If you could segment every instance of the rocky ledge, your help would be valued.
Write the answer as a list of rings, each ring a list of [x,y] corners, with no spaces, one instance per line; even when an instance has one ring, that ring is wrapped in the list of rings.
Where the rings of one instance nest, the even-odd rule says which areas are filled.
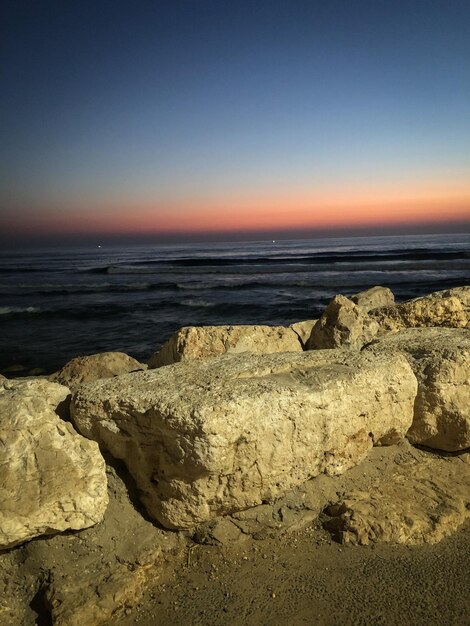
[[[118,352],[76,358],[53,376],[10,380],[0,376],[0,570],[4,584],[1,623],[32,625],[38,603],[52,624],[89,626],[108,622],[137,601],[148,583],[173,565],[191,542],[234,544],[311,525],[322,526],[337,540],[346,543],[436,543],[459,528],[470,515],[470,287],[455,288],[396,305],[391,290],[377,287],[350,297],[335,296],[319,319],[294,322],[288,327],[244,326],[182,328],[144,365]],[[65,575],[67,558],[74,567],[73,581]],[[92,570],[101,582],[86,575]]]

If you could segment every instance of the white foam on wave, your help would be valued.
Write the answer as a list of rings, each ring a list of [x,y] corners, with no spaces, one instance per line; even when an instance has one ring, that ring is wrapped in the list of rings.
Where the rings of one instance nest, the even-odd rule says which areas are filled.
[[[185,290],[205,290],[209,289],[215,285],[211,284],[209,287],[207,284],[193,283],[187,283],[189,284],[181,283],[177,283],[176,286],[178,289]]]
[[[160,270],[157,268],[146,266],[127,266],[123,265],[121,266],[111,266],[107,268],[106,273],[109,274],[150,274],[148,273],[154,274],[159,272]]]
[[[40,311],[41,310],[37,307],[11,307],[5,306],[7,307],[0,307],[0,315],[5,315],[17,313],[35,313]]]
[[[186,306],[196,308],[204,308],[216,306],[216,303],[209,302],[204,300],[184,300],[180,303],[184,306]]]

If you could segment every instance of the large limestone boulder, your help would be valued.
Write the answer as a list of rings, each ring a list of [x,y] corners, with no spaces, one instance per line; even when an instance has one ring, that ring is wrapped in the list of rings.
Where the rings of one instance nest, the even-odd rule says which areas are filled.
[[[0,549],[9,548],[40,535],[72,529],[76,530],[89,527],[101,520],[108,502],[105,465],[97,444],[84,438],[76,432],[71,424],[61,420],[55,411],[70,393],[66,387],[43,380],[3,381],[0,391]]]
[[[390,332],[413,327],[446,327],[461,328],[470,327],[470,287],[461,287],[435,293],[396,305],[374,307],[381,297],[387,297],[385,288],[376,287],[358,294],[350,299],[340,295],[335,296],[329,304],[318,322],[313,328],[310,338],[306,344],[306,350],[347,347],[358,350],[374,339]],[[390,291],[389,297],[394,298]]]
[[[156,370],[99,381],[80,387],[73,397],[71,407],[72,419],[81,433],[97,441],[117,458],[124,460],[140,491],[149,514],[169,528],[189,528],[218,515],[259,504],[320,473],[339,474],[361,461],[373,445],[392,444],[403,438],[411,425],[417,386],[416,378],[404,356],[384,357],[380,355],[328,350],[299,353],[223,356],[208,360],[182,363]]]
[[[148,367],[124,353],[118,352],[104,352],[86,356],[80,356],[71,360],[60,370],[49,377],[49,380],[65,385],[72,389],[86,382],[91,382],[103,378],[108,378],[131,372],[144,370]]]
[[[413,327],[445,327],[462,328],[469,327],[470,321],[470,286],[466,286],[433,293],[427,296],[407,301],[393,307],[381,307],[370,311],[370,316],[379,323],[382,332],[387,331]]]
[[[372,309],[380,307],[391,307],[395,305],[395,300],[393,292],[388,288],[380,286],[375,286],[371,288],[353,295],[350,299],[356,304],[362,307],[366,312]]]
[[[361,306],[357,305],[351,300],[341,295],[337,295],[331,301],[318,321],[313,328],[309,339],[306,344],[306,350],[338,348],[343,346],[358,350],[366,343],[372,340],[377,334],[380,328],[378,322],[369,317],[366,310]]]
[[[148,363],[150,369],[183,361],[203,359],[229,353],[236,353],[247,352],[263,354],[282,352],[297,352],[302,351],[302,346],[296,333],[291,328],[256,325],[238,325],[234,326],[200,326],[184,327],[178,330],[150,359]]]
[[[389,334],[373,342],[367,349],[386,354],[405,353],[419,383],[415,407],[413,423],[408,433],[408,439],[413,443],[447,451],[458,451],[470,447],[470,330],[462,329],[432,328],[412,328]]]

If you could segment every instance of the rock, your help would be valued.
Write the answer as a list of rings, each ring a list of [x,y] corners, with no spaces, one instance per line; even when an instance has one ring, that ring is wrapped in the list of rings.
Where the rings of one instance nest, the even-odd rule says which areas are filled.
[[[349,299],[338,294],[330,302],[321,317],[313,328],[311,335],[306,345],[306,350],[329,349],[343,346],[358,350],[377,335],[379,328],[379,324],[367,314],[363,307],[357,305]]]
[[[444,459],[430,457],[421,459],[419,463],[413,462],[406,463],[399,467],[390,477],[377,479],[367,491],[351,492],[326,509],[326,514],[331,517],[325,523],[325,527],[342,543],[365,545],[376,542],[410,544],[436,543],[446,536],[451,534],[470,517],[469,497],[470,493],[470,465],[463,463],[446,463]]]
[[[231,545],[245,541],[248,537],[234,522],[227,517],[223,517],[210,521],[205,525],[200,527],[193,533],[192,538],[194,542],[199,544],[226,545]]]
[[[147,369],[147,365],[143,364],[126,354],[119,352],[104,352],[87,356],[80,356],[71,360],[59,371],[49,376],[49,380],[74,388],[86,382],[91,382],[103,378],[109,378],[126,373]]]
[[[306,344],[310,337],[313,328],[317,322],[317,319],[301,321],[294,323],[289,326],[297,335],[300,341],[302,347],[304,348]]]
[[[299,352],[303,350],[296,333],[291,328],[254,325],[238,325],[236,326],[194,326],[180,328],[150,359],[148,363],[150,369],[183,361],[203,359],[229,353],[237,353],[248,352],[262,354],[267,354],[281,352]]]
[[[413,443],[447,451],[458,451],[470,447],[470,330],[464,329],[430,328],[412,328],[389,334],[373,342],[367,349],[383,353],[392,354],[401,352],[405,354],[418,380],[418,393],[415,404],[413,423],[406,437]]]
[[[411,425],[417,382],[404,356],[386,357],[341,350],[283,354],[223,356],[208,360],[183,363],[161,369],[99,381],[80,387],[74,395],[71,407],[72,419],[81,433],[96,440],[115,457],[124,460],[138,487],[149,514],[168,528],[190,528],[215,516],[261,503],[320,473],[339,474],[361,461],[373,445],[394,443],[404,436]]]
[[[306,346],[307,350],[333,348],[344,346],[354,349],[360,349],[375,338],[389,332],[411,327],[445,327],[464,328],[470,325],[470,287],[461,287],[435,293],[396,305],[375,307],[375,305],[381,297],[389,297],[393,298],[393,294],[386,295],[387,290],[378,286],[352,297],[363,304],[355,304],[352,300],[340,295],[336,296],[329,304],[318,322],[314,327]]]
[[[0,391],[0,548],[9,548],[35,537],[71,529],[75,530],[89,527],[102,519],[108,501],[106,483],[105,464],[96,443],[88,440],[77,433],[70,423],[62,421],[55,412],[58,406],[70,393],[66,387],[43,380],[4,381]]]
[[[391,307],[395,305],[395,300],[393,292],[388,288],[380,286],[374,286],[374,287],[358,293],[350,297],[351,300],[362,308],[367,312],[372,309],[380,307]]]
[[[382,307],[370,311],[370,316],[380,324],[381,332],[413,327],[446,327],[463,328],[468,327],[470,320],[470,286],[465,286],[433,293],[427,296],[410,300],[392,307]]]

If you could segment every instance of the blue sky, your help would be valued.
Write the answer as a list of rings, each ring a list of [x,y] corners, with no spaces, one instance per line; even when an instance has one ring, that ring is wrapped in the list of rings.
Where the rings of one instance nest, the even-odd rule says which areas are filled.
[[[125,204],[147,207],[148,227],[158,230],[159,206],[178,203],[181,220],[191,219],[192,202],[217,201],[222,212],[226,197],[281,193],[312,198],[312,206],[330,193],[347,195],[359,187],[368,195],[371,189],[386,201],[389,190],[402,186],[413,196],[429,188],[441,202],[447,191],[460,202],[459,216],[470,219],[470,181],[470,113],[470,5],[467,1],[279,2],[206,2],[194,0],[166,2],[19,2],[6,2],[2,10],[1,87],[1,203],[5,228],[24,228],[29,218],[59,231],[73,214],[72,229],[84,209],[117,206],[121,222]],[[64,219],[54,226],[54,214]],[[53,217],[44,211],[53,207]]]

